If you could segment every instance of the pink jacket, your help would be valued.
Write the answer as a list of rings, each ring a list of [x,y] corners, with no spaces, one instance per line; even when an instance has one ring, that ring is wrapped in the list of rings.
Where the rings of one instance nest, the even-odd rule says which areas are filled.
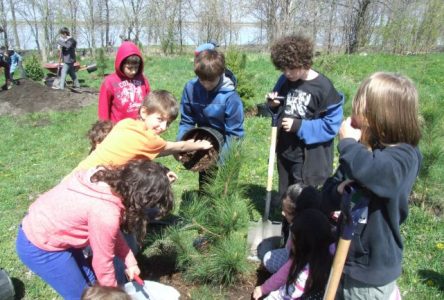
[[[126,118],[137,119],[139,110],[144,98],[150,91],[150,86],[148,80],[143,74],[144,64],[142,54],[135,44],[131,42],[123,42],[117,52],[115,62],[115,72],[107,76],[102,83],[100,89],[98,107],[98,116],[99,120],[110,120],[114,123]],[[136,55],[140,57],[142,61],[140,65],[138,73],[131,79],[126,77],[121,70],[121,65],[124,59],[132,55]]]
[[[24,232],[29,240],[36,246],[47,251],[59,251],[71,248],[82,248],[90,244],[93,254],[92,266],[97,277],[99,284],[107,286],[117,286],[113,263],[113,259],[115,255],[123,259],[127,267],[137,265],[135,258],[125,241],[120,230],[120,224],[124,209],[120,198],[113,194],[109,186],[103,182],[95,183],[90,183],[90,177],[97,170],[91,169],[87,171],[82,171],[74,173],[55,187],[42,195],[31,205],[22,223]]]

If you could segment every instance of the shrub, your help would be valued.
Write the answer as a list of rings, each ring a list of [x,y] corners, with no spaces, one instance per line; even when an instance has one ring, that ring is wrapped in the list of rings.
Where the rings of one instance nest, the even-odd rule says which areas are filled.
[[[38,56],[34,54],[31,56],[28,57],[30,58],[25,59],[24,64],[24,68],[26,73],[28,77],[35,81],[41,81],[44,77],[44,71],[42,67],[41,68],[41,63]]]
[[[247,111],[253,108],[255,104],[254,102],[255,94],[255,90],[252,84],[252,80],[251,80],[253,76],[245,71],[247,63],[247,59],[246,54],[241,52],[234,47],[230,47],[225,55],[226,59],[226,64],[228,68],[233,72],[237,79],[237,90],[242,100],[243,100],[244,108]]]
[[[103,77],[105,74],[105,70],[107,66],[106,64],[105,51],[103,48],[99,48],[97,53],[97,67],[99,76]]]

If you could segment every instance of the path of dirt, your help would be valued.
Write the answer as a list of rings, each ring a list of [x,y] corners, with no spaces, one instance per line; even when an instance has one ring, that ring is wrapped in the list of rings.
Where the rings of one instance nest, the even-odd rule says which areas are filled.
[[[96,90],[84,88],[79,89],[80,93],[71,91],[70,89],[60,90],[54,90],[35,81],[24,79],[20,79],[20,85],[14,85],[10,90],[4,91],[0,91],[0,115],[9,115],[13,116],[27,113],[55,111],[68,111],[80,108],[96,102],[98,98]]]

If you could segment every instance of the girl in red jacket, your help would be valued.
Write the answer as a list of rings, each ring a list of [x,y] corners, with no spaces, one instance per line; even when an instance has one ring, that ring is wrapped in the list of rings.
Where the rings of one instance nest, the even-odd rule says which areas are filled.
[[[114,255],[125,261],[127,277],[132,280],[135,274],[140,274],[136,259],[122,236],[121,229],[134,233],[140,243],[145,236],[147,221],[144,211],[157,208],[160,217],[172,210],[173,198],[166,168],[154,162],[145,160],[134,160],[118,168],[110,169],[102,167],[74,173],[68,178],[52,189],[39,197],[30,207],[20,226],[16,244],[17,254],[24,264],[53,288],[65,299],[80,299],[84,288],[96,282],[104,286],[117,286],[113,261]],[[86,261],[82,251],[87,245],[93,250],[92,267]]]
[[[98,108],[98,116],[99,120],[110,120],[114,123],[126,118],[138,119],[139,115],[138,112],[144,98],[150,91],[150,86],[147,78],[143,75],[144,65],[141,52],[135,44],[131,42],[123,42],[117,52],[115,62],[115,73],[111,74],[104,79],[100,88]]]

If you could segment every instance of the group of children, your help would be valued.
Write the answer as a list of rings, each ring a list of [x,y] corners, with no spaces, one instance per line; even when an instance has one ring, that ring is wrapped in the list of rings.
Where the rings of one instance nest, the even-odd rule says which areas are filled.
[[[342,229],[333,230],[328,216],[341,209],[341,197],[347,185],[354,184],[367,191],[370,196],[367,225],[353,239],[336,299],[389,299],[397,291],[396,280],[401,274],[402,242],[399,228],[408,215],[408,198],[418,173],[422,158],[417,146],[421,135],[418,117],[418,95],[412,82],[402,75],[377,72],[361,83],[352,104],[352,116],[342,121],[344,98],[324,75],[312,69],[313,45],[311,40],[301,35],[292,35],[277,40],[271,48],[272,62],[282,73],[272,92],[266,95],[271,110],[281,110],[277,150],[280,195],[283,209],[284,231],[289,233],[285,248],[273,250],[265,255],[263,263],[274,276],[253,290],[253,299],[260,299],[268,294],[267,299],[321,299],[324,292],[335,250],[336,234]],[[110,293],[112,289],[83,290],[97,282],[99,286],[118,286],[112,258],[118,255],[125,263],[128,280],[141,273],[133,254],[122,233],[133,233],[139,242],[144,238],[147,221],[164,216],[174,207],[170,183],[178,178],[175,174],[152,160],[159,156],[212,148],[211,142],[200,140],[182,140],[183,133],[197,126],[209,126],[221,132],[228,148],[232,139],[244,137],[242,102],[236,90],[236,78],[225,66],[224,55],[211,43],[197,49],[193,68],[197,76],[185,85],[180,105],[171,93],[161,90],[151,92],[148,80],[143,74],[143,58],[138,48],[131,42],[123,42],[117,53],[114,73],[105,78],[100,90],[98,114],[99,120],[90,131],[91,152],[60,184],[41,196],[30,207],[20,226],[17,242],[17,253],[22,261],[66,299],[80,299],[82,293]],[[180,111],[179,131],[175,142],[165,141],[160,136],[177,117]],[[339,166],[333,176],[333,140],[339,132]],[[81,252],[88,245],[93,251],[92,269]]]

